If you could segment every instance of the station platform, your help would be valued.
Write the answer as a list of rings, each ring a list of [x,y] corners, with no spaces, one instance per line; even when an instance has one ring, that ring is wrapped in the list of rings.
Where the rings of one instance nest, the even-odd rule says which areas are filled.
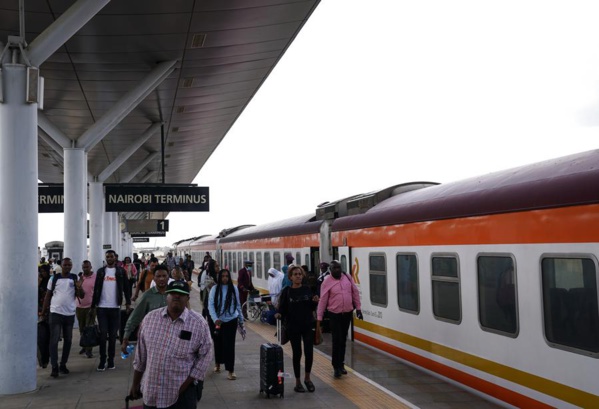
[[[235,371],[238,379],[230,382],[225,371],[215,375],[210,369],[205,380],[203,396],[197,407],[228,409],[272,408],[299,409],[326,408],[363,409],[412,408],[432,409],[451,408],[491,409],[499,407],[463,390],[402,363],[398,360],[360,344],[349,342],[346,363],[348,375],[335,380],[330,362],[330,334],[324,334],[324,343],[315,349],[312,379],[317,390],[313,393],[297,393],[293,391],[294,381],[290,344],[285,345],[285,371],[290,377],[285,379],[285,394],[283,399],[276,397],[267,398],[259,393],[259,346],[265,342],[276,342],[275,327],[258,322],[247,324],[247,335],[245,340],[237,337]],[[94,359],[89,359],[78,353],[79,332],[74,329],[73,344],[68,364],[70,375],[61,375],[55,379],[50,377],[50,367],[43,369],[38,366],[37,381],[38,389],[28,393],[0,397],[2,409],[90,409],[125,408],[125,397],[128,393],[133,374],[132,358],[124,360],[117,358],[115,371],[96,372],[98,361],[98,347],[94,348]],[[199,296],[195,291],[190,299],[193,310],[199,310]],[[130,409],[142,408],[142,400],[130,402]],[[120,347],[117,341],[117,354]]]

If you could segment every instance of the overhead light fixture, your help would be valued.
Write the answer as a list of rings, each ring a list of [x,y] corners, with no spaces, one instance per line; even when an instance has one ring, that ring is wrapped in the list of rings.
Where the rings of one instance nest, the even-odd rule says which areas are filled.
[[[179,106],[176,108],[176,112],[179,113],[183,113],[185,110],[185,106]]]
[[[170,147],[174,146],[174,142],[169,142],[168,145]]]
[[[192,77],[190,78],[184,78],[182,87],[185,88],[191,88],[193,84],[194,78]]]
[[[192,43],[191,48],[202,48],[204,45],[206,38],[206,34],[194,34],[192,39]]]
[[[178,132],[179,131],[179,127],[173,127],[172,130],[172,132]]]

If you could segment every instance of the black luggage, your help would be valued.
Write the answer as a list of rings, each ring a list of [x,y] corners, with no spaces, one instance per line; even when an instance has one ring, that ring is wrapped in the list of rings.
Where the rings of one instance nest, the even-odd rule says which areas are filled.
[[[260,393],[265,393],[268,399],[271,395],[279,395],[282,399],[284,396],[284,380],[283,373],[284,365],[283,350],[280,345],[272,343],[266,343],[261,345],[260,354]]]

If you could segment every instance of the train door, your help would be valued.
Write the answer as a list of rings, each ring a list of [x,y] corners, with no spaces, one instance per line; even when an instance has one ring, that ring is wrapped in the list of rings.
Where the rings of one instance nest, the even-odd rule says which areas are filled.
[[[338,255],[338,259],[341,265],[342,271],[343,271],[350,275],[352,274],[351,256],[351,252],[349,246],[341,246],[337,248]],[[354,341],[354,322],[352,318],[351,324],[350,331],[348,335],[351,340]]]

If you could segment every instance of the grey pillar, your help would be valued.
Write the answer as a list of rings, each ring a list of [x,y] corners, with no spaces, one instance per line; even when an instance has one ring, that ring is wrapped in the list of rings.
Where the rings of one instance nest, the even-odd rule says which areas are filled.
[[[75,148],[64,149],[64,257],[72,258],[73,266],[76,272],[80,267],[83,261],[87,257],[87,240],[86,236],[87,214],[87,155],[83,149]]]
[[[102,262],[104,259],[103,245],[104,203],[103,184],[100,182],[91,182],[89,185],[89,207],[90,223],[89,258],[95,271],[102,266]]]
[[[26,89],[27,67],[23,65],[3,63],[1,77],[4,101],[0,103],[0,161],[3,170],[0,174],[0,223],[0,245],[4,252],[10,259],[10,268],[0,269],[0,279],[5,285],[0,286],[0,318],[1,322],[0,339],[0,395],[24,393],[35,389],[37,376],[36,366],[37,336],[37,261],[38,211],[37,189],[38,177],[37,116],[37,103],[26,104]],[[7,284],[18,282],[18,290],[12,285]]]

